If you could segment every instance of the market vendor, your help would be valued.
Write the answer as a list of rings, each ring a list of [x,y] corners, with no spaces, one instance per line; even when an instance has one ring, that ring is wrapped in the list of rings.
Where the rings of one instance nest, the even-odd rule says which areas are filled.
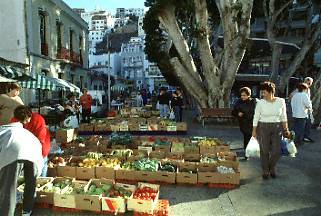
[[[48,155],[50,150],[50,133],[47,127],[46,126],[44,118],[39,114],[34,112],[32,112],[30,108],[26,106],[19,106],[15,109],[14,114],[14,118],[10,120],[12,121],[10,122],[15,122],[19,121],[19,122],[23,123],[23,127],[29,131],[35,136],[37,137],[41,144],[42,148],[42,155],[44,159],[44,164],[43,169],[41,174],[42,178],[47,176]],[[31,118],[24,121],[25,120],[21,117],[22,113],[27,115],[32,117]],[[18,119],[22,119],[22,121],[20,120]]]
[[[23,169],[23,173],[25,184],[23,196],[23,204],[22,215],[27,216],[31,215],[33,206],[35,200],[36,178],[41,172],[43,165],[42,148],[38,139],[29,131],[23,128],[23,124],[21,122],[25,123],[31,119],[31,113],[23,111],[15,116],[19,122],[4,125],[0,127],[0,206],[0,215],[11,216],[15,215],[17,188],[17,181]]]
[[[85,123],[90,123],[91,111],[92,102],[92,98],[91,95],[88,94],[88,90],[87,89],[83,89],[83,94],[80,98],[80,103],[82,107],[82,121]]]

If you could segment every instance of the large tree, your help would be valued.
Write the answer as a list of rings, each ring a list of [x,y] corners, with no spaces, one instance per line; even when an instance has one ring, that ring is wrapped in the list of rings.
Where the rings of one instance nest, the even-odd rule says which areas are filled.
[[[320,6],[320,0],[297,1],[298,5],[294,5],[293,0],[256,0],[256,4],[259,1],[262,5],[266,22],[266,35],[271,47],[272,53],[272,59],[271,63],[272,69],[270,79],[278,84],[280,93],[284,93],[284,91],[289,79],[297,72],[310,50],[318,40],[321,33],[321,24],[320,19],[316,16]],[[296,13],[302,13],[302,10],[305,11],[305,17],[300,20],[305,22],[304,33],[303,37],[296,38],[293,42],[297,44],[300,48],[298,52],[295,53],[290,63],[288,68],[279,75],[279,69],[281,56],[283,45],[278,41],[287,42],[294,37],[291,35],[291,31],[298,27],[292,26],[296,21],[291,20],[293,15]],[[295,10],[299,6],[301,10]]]
[[[228,106],[229,96],[238,70],[246,50],[246,44],[250,34],[250,21],[253,4],[253,0],[147,0],[145,4],[149,9],[144,20],[144,29],[146,33],[146,50],[149,60],[156,62],[168,80],[177,80],[188,92],[195,100],[200,108],[213,107],[219,107]],[[221,46],[216,45],[219,37],[222,36],[223,42]]]

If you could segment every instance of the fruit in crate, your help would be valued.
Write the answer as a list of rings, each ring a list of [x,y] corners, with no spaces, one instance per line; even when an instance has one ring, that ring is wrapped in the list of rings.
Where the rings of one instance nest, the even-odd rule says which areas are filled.
[[[54,168],[56,166],[66,166],[66,162],[64,158],[56,156],[57,157],[55,157],[50,161],[48,163],[48,167],[50,168]]]
[[[120,166],[121,162],[118,158],[102,158],[104,159],[100,159],[98,164],[100,164],[98,165],[104,167],[109,168],[115,168]]]
[[[209,147],[213,147],[216,146],[221,145],[221,142],[217,139],[207,139],[199,141],[199,146]]]
[[[212,164],[213,163],[217,163],[218,159],[219,158],[215,157],[202,156],[200,160],[201,163],[208,163]]]
[[[100,162],[99,164],[99,160],[94,159],[90,158],[86,158],[84,159],[80,162],[78,164],[79,167],[87,168],[91,168],[94,167],[99,166]]]
[[[155,190],[149,187],[141,187],[143,188],[138,188],[135,192],[133,196],[134,199],[147,200],[155,200],[155,199],[157,195],[158,191]]]

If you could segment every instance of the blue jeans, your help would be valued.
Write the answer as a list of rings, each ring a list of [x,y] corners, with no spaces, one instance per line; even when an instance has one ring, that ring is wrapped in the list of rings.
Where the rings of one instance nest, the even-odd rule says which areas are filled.
[[[47,177],[48,167],[48,157],[45,157],[44,160],[44,165],[42,170],[41,177]]]
[[[310,130],[312,126],[311,118],[309,116],[306,120],[306,124],[304,134],[304,138],[310,138]]]
[[[175,116],[175,121],[178,122],[182,122],[182,108],[179,106],[174,106],[173,109]]]
[[[160,117],[163,118],[167,118],[168,116],[168,105],[166,104],[159,104],[160,113]]]
[[[307,120],[306,118],[293,118],[294,120],[294,124],[295,140],[295,144],[297,145],[301,145],[303,142]]]

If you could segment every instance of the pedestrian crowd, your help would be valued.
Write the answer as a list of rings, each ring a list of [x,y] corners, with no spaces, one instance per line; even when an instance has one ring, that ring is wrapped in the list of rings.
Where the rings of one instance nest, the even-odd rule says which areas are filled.
[[[281,156],[281,138],[287,138],[292,139],[292,134],[289,130],[287,112],[285,99],[275,96],[276,90],[275,84],[271,82],[263,82],[260,87],[261,99],[259,100],[251,97],[251,91],[249,87],[244,87],[239,90],[240,95],[240,99],[236,101],[233,108],[232,115],[238,118],[240,129],[243,135],[244,151],[246,148],[252,137],[255,138],[259,144],[263,179],[268,179],[269,177],[276,178],[276,166],[277,162]],[[295,134],[294,143],[298,146],[303,145],[304,142],[314,142],[310,137],[310,130],[313,122],[312,107],[310,88],[313,82],[312,77],[306,77],[303,83],[299,83],[296,90],[292,92],[289,98],[291,101],[291,107],[293,123],[292,129]],[[245,161],[247,158],[245,154]]]

